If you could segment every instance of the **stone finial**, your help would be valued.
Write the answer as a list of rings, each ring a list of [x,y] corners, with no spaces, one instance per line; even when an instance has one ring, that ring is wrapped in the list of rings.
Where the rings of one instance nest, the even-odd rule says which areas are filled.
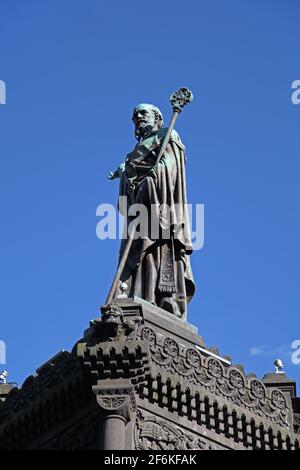
[[[274,361],[275,369],[275,373],[284,373],[283,365],[283,361],[282,363],[281,359],[277,359]]]

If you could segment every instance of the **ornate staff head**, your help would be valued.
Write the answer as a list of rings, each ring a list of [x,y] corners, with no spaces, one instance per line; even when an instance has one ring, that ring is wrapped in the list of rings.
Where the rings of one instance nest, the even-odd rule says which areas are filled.
[[[175,92],[170,96],[170,100],[173,108],[173,111],[176,112],[180,113],[185,105],[189,103],[193,100],[193,95],[191,91],[187,88],[181,88],[176,92]]]

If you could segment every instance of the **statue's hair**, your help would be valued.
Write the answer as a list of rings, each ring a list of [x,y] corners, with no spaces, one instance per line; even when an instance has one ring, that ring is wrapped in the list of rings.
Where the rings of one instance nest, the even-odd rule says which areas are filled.
[[[152,104],[144,103],[140,103],[134,108],[133,112],[140,107],[147,107],[151,109],[151,110],[155,115],[157,120],[158,126],[160,129],[163,125],[163,116],[159,108]]]

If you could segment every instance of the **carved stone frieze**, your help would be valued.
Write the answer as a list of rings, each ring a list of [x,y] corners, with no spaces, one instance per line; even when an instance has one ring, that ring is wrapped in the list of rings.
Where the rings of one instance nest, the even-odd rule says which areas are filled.
[[[185,431],[181,428],[172,424],[164,419],[151,415],[146,415],[139,410],[137,417],[135,428],[135,444],[137,450],[209,450],[216,449],[221,447],[205,438]]]
[[[179,344],[172,338],[168,337],[158,336],[153,329],[148,326],[143,326],[140,332],[141,339],[148,341],[151,357],[154,363],[159,367],[166,370],[172,374],[176,374],[186,379],[187,383],[191,383],[200,386],[241,406],[280,425],[288,426],[288,408],[286,400],[283,394],[280,390],[273,390],[269,396],[263,383],[255,378],[248,378],[237,368],[230,366],[225,368],[220,360],[214,357],[203,357],[196,348],[185,347]]]

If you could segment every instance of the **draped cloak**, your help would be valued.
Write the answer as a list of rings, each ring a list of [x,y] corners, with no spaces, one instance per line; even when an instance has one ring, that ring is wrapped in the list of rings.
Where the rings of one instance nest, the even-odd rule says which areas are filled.
[[[124,229],[124,238],[128,232],[128,227],[134,218],[130,216],[130,211],[138,204],[143,204],[147,209],[148,216],[140,228],[141,235],[133,241],[121,279],[128,284],[128,297],[138,296],[182,318],[186,318],[186,305],[191,299],[195,291],[195,287],[190,262],[190,257],[192,250],[186,194],[186,181],[185,168],[186,162],[185,149],[177,132],[173,131],[167,148],[154,173],[149,174],[149,170],[153,167],[167,131],[168,130],[164,128],[154,132],[138,143],[132,152],[127,155],[120,180],[119,197],[119,210],[125,218]],[[128,239],[123,238],[120,250],[120,261]]]

